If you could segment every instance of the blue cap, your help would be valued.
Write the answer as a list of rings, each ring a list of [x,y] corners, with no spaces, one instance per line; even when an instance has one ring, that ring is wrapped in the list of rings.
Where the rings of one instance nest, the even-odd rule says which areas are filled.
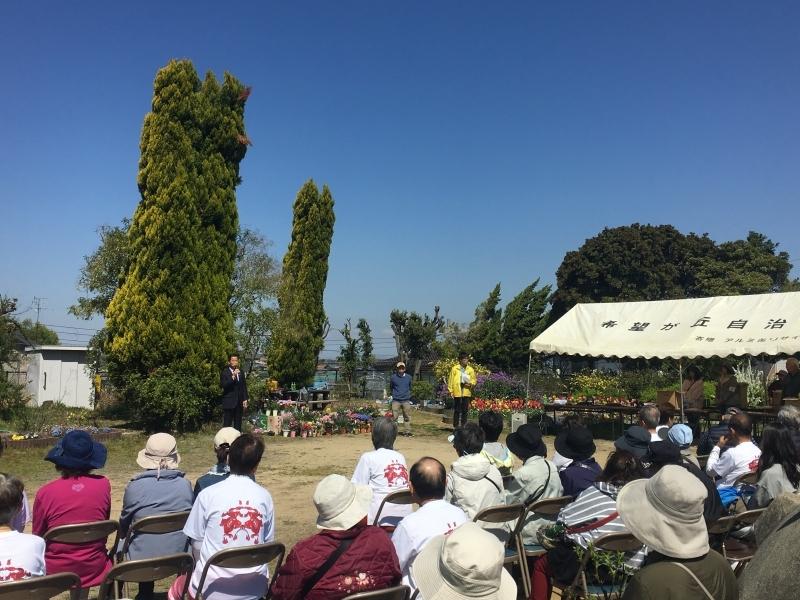
[[[686,424],[675,424],[668,431],[668,437],[670,441],[684,449],[689,447],[693,440],[692,430]]]

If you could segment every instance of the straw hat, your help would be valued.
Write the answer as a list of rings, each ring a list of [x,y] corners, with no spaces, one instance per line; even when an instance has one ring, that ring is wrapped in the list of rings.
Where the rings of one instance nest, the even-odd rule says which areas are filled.
[[[517,587],[511,575],[504,568],[505,549],[498,538],[471,521],[463,524],[448,535],[434,537],[424,547],[413,563],[411,570],[415,582],[424,600],[456,600],[476,598],[487,600],[515,600],[517,596]]]
[[[709,552],[708,534],[704,517],[704,503],[707,496],[707,490],[697,477],[681,466],[675,465],[665,465],[652,478],[632,481],[623,487],[617,496],[617,509],[627,529],[646,546],[668,557],[686,559],[701,557]]]
[[[145,448],[139,452],[136,461],[139,466],[145,469],[173,469],[177,468],[180,462],[180,456],[177,451],[177,443],[175,439],[172,435],[165,433],[157,433],[148,438]]]
[[[356,485],[341,475],[333,474],[325,477],[318,485],[313,496],[313,500],[318,512],[317,525],[318,529],[339,530],[348,530],[367,516],[372,497],[372,490],[367,485]]]

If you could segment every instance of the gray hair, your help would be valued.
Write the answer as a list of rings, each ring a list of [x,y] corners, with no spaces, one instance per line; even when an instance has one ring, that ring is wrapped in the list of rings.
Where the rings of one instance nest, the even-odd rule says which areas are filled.
[[[24,485],[21,480],[15,477],[0,473],[0,525],[9,525],[22,508]]]
[[[373,445],[376,450],[381,448],[392,449],[398,433],[398,428],[395,421],[386,417],[376,417],[373,421],[371,434]]]
[[[656,405],[644,405],[639,412],[639,418],[647,429],[654,429],[659,425],[660,415],[660,411]]]
[[[777,414],[777,421],[795,429],[800,429],[800,410],[796,406],[786,405],[781,407]]]

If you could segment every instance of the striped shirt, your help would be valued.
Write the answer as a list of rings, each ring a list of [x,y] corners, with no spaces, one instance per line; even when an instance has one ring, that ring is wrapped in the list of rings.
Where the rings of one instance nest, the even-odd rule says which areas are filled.
[[[616,498],[621,487],[604,482],[596,482],[578,496],[576,500],[563,508],[560,512],[558,520],[567,526],[571,527],[606,518],[616,511]],[[567,538],[584,548],[603,535],[627,531],[621,518],[617,514],[616,518],[598,528],[580,533],[567,534]],[[642,547],[639,551],[629,556],[625,563],[632,569],[638,569],[646,556],[647,551],[646,547]]]

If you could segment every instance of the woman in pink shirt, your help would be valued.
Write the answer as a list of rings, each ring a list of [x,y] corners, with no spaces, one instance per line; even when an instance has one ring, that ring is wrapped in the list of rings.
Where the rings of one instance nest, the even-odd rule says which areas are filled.
[[[44,458],[53,463],[62,476],[46,484],[38,490],[34,502],[32,527],[34,535],[42,536],[49,530],[57,526],[106,520],[110,517],[110,481],[103,476],[90,474],[92,470],[102,468],[106,462],[107,450],[102,444],[95,442],[86,431],[71,431]],[[48,542],[45,551],[46,571],[48,575],[61,572],[73,572],[80,576],[82,588],[99,585],[112,564],[105,546],[105,540],[84,544],[67,544]]]

